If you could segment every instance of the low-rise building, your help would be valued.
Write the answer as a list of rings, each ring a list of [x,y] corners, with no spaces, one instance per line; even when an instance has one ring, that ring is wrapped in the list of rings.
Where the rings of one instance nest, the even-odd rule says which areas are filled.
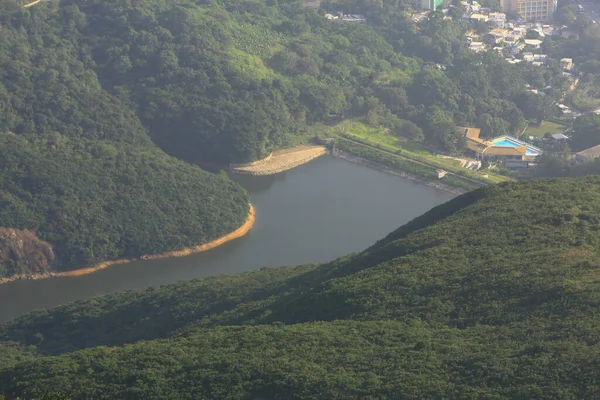
[[[412,14],[412,21],[415,23],[417,23],[428,18],[429,12],[429,11],[422,12],[422,11],[420,12],[416,12]]]
[[[562,69],[568,71],[572,70],[573,66],[573,62],[571,58],[562,58],[560,61],[560,65]]]
[[[510,35],[508,35],[504,40],[502,45],[508,49],[511,49],[514,45],[518,43],[518,39],[517,41],[514,36]]]
[[[483,42],[479,42],[473,41],[469,43],[469,49],[477,53],[484,51],[486,48],[485,44]]]
[[[538,49],[540,48],[543,41],[538,39],[525,39],[524,41],[527,48],[533,50]]]
[[[507,168],[525,168],[536,165],[536,158],[544,152],[537,147],[510,136],[503,136],[488,140],[479,138],[480,129],[467,127],[458,127],[464,134],[467,141],[467,146],[477,159],[481,160],[485,159],[498,161],[502,161]]]
[[[594,146],[576,153],[576,160],[581,162],[591,160],[600,157],[600,145],[595,145],[597,146]]]
[[[488,32],[485,36],[485,42],[492,45],[501,44],[504,40],[504,39],[508,34],[508,30],[500,28],[496,28]]]
[[[545,37],[545,33],[542,27],[536,27],[531,29],[532,32],[536,32],[539,36],[539,37],[543,38]]]
[[[471,14],[469,18],[472,20],[486,22],[488,21],[488,16],[483,14],[473,13],[475,14]]]
[[[525,47],[525,43],[519,42],[511,47],[510,54],[514,56],[518,55]]]
[[[527,28],[526,27],[518,26],[514,26],[512,30],[512,33],[516,35],[519,35],[519,37],[523,37],[525,36],[527,32]]]
[[[480,41],[481,41],[481,36],[474,31],[475,30],[469,30],[471,31],[467,31],[465,35],[468,42],[475,41],[475,42]]]
[[[362,15],[350,14],[346,15],[343,15],[341,19],[345,22],[351,22],[362,23],[366,23],[367,21],[366,17]]]
[[[558,134],[552,134],[551,137],[553,140],[560,141],[568,140],[569,138],[569,137],[561,133],[556,133]]]
[[[520,42],[523,36],[520,32],[510,31],[509,32],[504,39],[505,46],[507,47],[511,47],[511,46]]]
[[[558,109],[559,108],[561,115],[562,115],[567,118],[573,118],[573,111],[567,106],[563,104],[557,104]]]
[[[496,27],[501,28],[505,28],[506,22],[506,15],[505,13],[495,12],[490,12],[488,15],[488,20],[496,25]]]

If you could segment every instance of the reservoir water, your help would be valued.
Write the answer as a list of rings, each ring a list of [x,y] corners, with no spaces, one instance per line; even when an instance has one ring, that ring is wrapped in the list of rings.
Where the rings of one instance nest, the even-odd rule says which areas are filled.
[[[251,193],[257,219],[252,231],[246,236],[209,251],[179,258],[140,261],[116,266],[85,276],[14,282],[0,286],[0,324],[34,309],[46,308],[73,301],[129,289],[137,289],[174,282],[178,280],[248,271],[260,268],[326,262],[346,254],[363,250],[393,230],[435,206],[453,198],[452,194],[329,156],[324,156],[295,169],[277,175],[260,177],[232,176]]]

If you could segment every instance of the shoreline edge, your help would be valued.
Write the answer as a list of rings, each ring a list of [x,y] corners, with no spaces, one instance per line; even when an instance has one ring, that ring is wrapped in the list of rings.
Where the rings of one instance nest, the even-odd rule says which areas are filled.
[[[209,250],[217,247],[225,243],[242,237],[249,233],[255,223],[256,217],[256,210],[250,202],[248,215],[245,222],[235,230],[225,235],[204,244],[166,252],[150,255],[144,255],[137,258],[121,259],[104,261],[90,267],[86,267],[62,272],[49,272],[42,274],[22,275],[18,275],[8,278],[0,278],[0,284],[8,283],[19,280],[34,280],[58,277],[75,277],[90,274],[107,268],[116,265],[125,264],[137,261],[141,261],[167,258],[174,257],[181,257]]]

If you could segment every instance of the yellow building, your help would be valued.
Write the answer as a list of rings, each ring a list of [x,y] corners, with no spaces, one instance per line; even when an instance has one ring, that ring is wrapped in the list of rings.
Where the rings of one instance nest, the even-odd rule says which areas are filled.
[[[486,43],[493,44],[500,44],[502,43],[509,32],[507,29],[498,28],[490,30],[485,36],[485,39]]]
[[[511,168],[511,167],[524,168],[534,165],[537,157],[542,154],[542,150],[536,147],[509,136],[503,136],[488,140],[479,138],[480,128],[458,127],[464,133],[467,140],[467,147],[472,151],[476,158],[481,160],[485,159],[492,160],[503,161],[505,166]]]

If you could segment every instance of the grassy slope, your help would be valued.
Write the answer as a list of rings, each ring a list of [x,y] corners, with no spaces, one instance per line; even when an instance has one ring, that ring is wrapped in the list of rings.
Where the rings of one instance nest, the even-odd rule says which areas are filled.
[[[400,138],[388,133],[382,128],[374,128],[358,122],[352,121],[346,121],[330,129],[330,134],[341,134],[368,142],[380,147],[389,151],[401,151],[403,156],[418,161],[428,164],[435,168],[442,168],[446,170],[488,183],[497,183],[509,180],[511,178],[496,174],[488,170],[480,172],[471,171],[460,167],[460,162],[456,160],[439,158],[426,148],[418,143],[404,138]]]
[[[571,98],[571,104],[579,111],[585,112],[588,111],[592,111],[600,107],[600,101],[594,93],[600,82],[600,78],[596,78],[585,82],[580,82],[577,89],[568,96]]]
[[[596,372],[600,361],[600,324],[595,311],[600,301],[599,273],[600,178],[587,178],[512,183],[488,187],[460,196],[405,225],[364,252],[321,266],[262,270],[242,275],[212,278],[98,298],[24,316],[1,329],[3,364],[9,366],[0,373],[0,393],[23,393],[33,396],[60,391],[83,398],[355,398],[370,395],[374,398],[582,398],[594,396],[600,381]],[[108,344],[120,347],[94,347]]]
[[[552,134],[560,133],[564,133],[567,128],[567,126],[550,121],[543,121],[540,127],[533,123],[529,123],[524,135],[528,136],[543,137],[548,131]]]

